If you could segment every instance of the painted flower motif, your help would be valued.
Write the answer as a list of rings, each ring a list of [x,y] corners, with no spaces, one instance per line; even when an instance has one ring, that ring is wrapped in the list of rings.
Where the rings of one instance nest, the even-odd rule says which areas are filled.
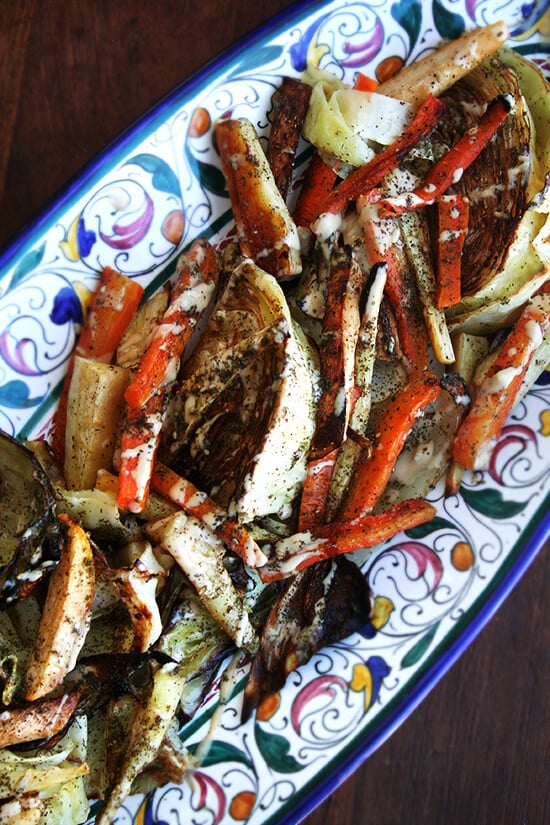
[[[370,62],[379,52],[383,44],[384,38],[384,30],[381,21],[377,17],[373,32],[370,37],[359,43],[353,43],[349,40],[344,42],[343,47],[343,51],[350,56],[342,61],[342,65],[349,67],[356,67],[363,66]]]
[[[53,323],[60,326],[69,322],[82,323],[83,319],[83,310],[81,302],[75,289],[71,286],[64,286],[57,294],[54,299],[52,309],[50,313],[50,318]]]
[[[70,261],[75,262],[83,258],[88,257],[96,241],[96,236],[94,232],[86,228],[85,221],[81,215],[77,215],[67,228],[64,239],[59,244],[59,245],[65,257]]]
[[[364,692],[364,704],[365,712],[369,709],[376,700],[379,694],[383,679],[390,674],[390,667],[382,657],[377,655],[374,655],[369,657],[365,663],[356,664],[353,669],[353,675],[349,686],[352,691],[359,692]]]
[[[497,443],[492,452],[489,464],[489,472],[492,478],[499,484],[503,484],[504,473],[508,466],[531,445],[536,445],[536,436],[532,429],[526,426],[518,424],[512,424],[506,426],[502,429]]]
[[[207,774],[197,770],[195,770],[190,773],[195,790],[193,794],[191,803],[193,810],[200,811],[207,808],[212,814],[211,825],[217,825],[223,818],[225,814],[227,800],[224,791],[217,781]]]
[[[321,676],[314,679],[301,690],[294,701],[292,706],[291,717],[291,723],[294,730],[299,735],[304,715],[310,711],[312,705],[320,700],[333,702],[338,692],[347,692],[347,682],[342,678],[333,674],[324,676]]]
[[[293,68],[298,72],[302,72],[306,70],[307,65],[318,66],[323,56],[329,51],[328,46],[318,43],[318,36],[319,28],[328,16],[324,15],[313,22],[305,31],[299,40],[290,47],[289,52],[290,57]]]

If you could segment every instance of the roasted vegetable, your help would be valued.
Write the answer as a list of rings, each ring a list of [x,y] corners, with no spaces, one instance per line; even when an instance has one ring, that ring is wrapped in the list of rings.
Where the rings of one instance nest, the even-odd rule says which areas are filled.
[[[313,654],[323,646],[346,636],[367,623],[372,607],[369,587],[356,565],[342,557],[323,562],[299,574],[288,583],[273,607],[262,633],[259,650],[254,659],[244,695],[243,718],[247,718],[263,699],[281,688],[290,672],[309,660]]]
[[[258,262],[265,270],[281,281],[301,273],[301,253],[298,232],[276,183],[253,124],[247,120],[223,119],[216,124],[216,134],[221,161],[231,201],[237,234],[243,254]]]
[[[4,608],[16,599],[28,595],[39,581],[56,566],[65,542],[64,531],[55,516],[55,495],[51,482],[32,452],[5,433],[0,431],[0,497],[2,504],[0,511],[1,556],[0,561],[0,608]]]
[[[50,577],[47,594],[38,635],[26,676],[25,697],[29,701],[45,696],[61,684],[66,675],[73,669],[78,655],[84,643],[91,618],[95,581],[92,551],[88,537],[79,525],[64,515],[59,515],[60,520],[67,526],[68,540],[58,563]]]
[[[305,339],[293,323],[283,292],[275,279],[250,261],[245,261],[235,269],[194,353],[184,367],[160,458],[207,493],[216,490],[216,500],[243,521],[278,512],[292,501],[304,478],[306,455],[314,429],[316,375],[311,369]]]

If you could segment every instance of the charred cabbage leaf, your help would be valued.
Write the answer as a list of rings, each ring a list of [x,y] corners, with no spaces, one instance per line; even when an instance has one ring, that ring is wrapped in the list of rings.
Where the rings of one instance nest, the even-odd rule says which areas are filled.
[[[371,610],[371,594],[368,584],[356,564],[344,557],[340,557],[315,564],[290,580],[275,602],[261,636],[259,649],[252,663],[250,674],[244,691],[243,718],[247,719],[263,699],[281,689],[288,675],[299,666],[304,664],[322,647],[344,638],[368,623]]]
[[[0,538],[0,610],[4,608],[20,597],[28,595],[36,584],[58,561],[65,541],[63,530],[55,515],[55,494],[51,482],[33,453],[23,445],[4,432],[0,432]]]

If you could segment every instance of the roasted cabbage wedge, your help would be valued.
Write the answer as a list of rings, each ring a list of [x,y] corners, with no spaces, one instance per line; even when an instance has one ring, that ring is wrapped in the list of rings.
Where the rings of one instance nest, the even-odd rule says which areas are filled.
[[[281,513],[295,498],[305,474],[305,459],[314,428],[317,377],[312,365],[305,336],[292,319],[285,296],[277,280],[247,258],[234,270],[195,351],[183,369],[161,455],[167,463],[211,493],[242,521],[247,522],[266,515]]]

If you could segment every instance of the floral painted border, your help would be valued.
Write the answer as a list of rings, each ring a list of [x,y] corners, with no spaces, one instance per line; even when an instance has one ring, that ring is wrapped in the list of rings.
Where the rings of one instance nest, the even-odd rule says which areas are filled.
[[[186,88],[179,91],[157,112],[153,112],[126,142],[93,165],[85,185],[77,186],[0,260],[0,427],[19,435],[47,435],[58,389],[101,268],[108,263],[140,281],[150,291],[171,275],[177,255],[199,234],[223,243],[230,230],[229,203],[213,140],[213,122],[224,113],[250,116],[263,136],[268,130],[274,95],[283,74],[300,74],[308,61],[350,80],[359,69],[382,79],[441,40],[495,19],[490,0],[378,0],[374,2],[307,4]],[[317,799],[319,777],[328,782],[345,759],[385,725],[394,708],[402,706],[430,668],[436,667],[455,637],[480,620],[487,598],[517,561],[522,536],[530,530],[550,495],[550,467],[546,440],[550,434],[550,390],[546,374],[508,421],[487,474],[466,476],[459,495],[445,500],[439,488],[431,496],[439,511],[436,519],[377,549],[363,564],[375,595],[375,618],[367,629],[320,652],[307,666],[294,672],[282,692],[264,702],[253,720],[241,726],[239,690],[228,704],[205,762],[182,787],[168,786],[149,797],[129,799],[116,821],[138,825],[259,823],[292,821],[298,802]],[[509,19],[516,47],[549,72],[547,23],[541,17],[545,3],[520,4],[508,1],[497,10],[499,18]],[[184,733],[191,744],[203,737],[216,701],[213,693],[200,716]]]

